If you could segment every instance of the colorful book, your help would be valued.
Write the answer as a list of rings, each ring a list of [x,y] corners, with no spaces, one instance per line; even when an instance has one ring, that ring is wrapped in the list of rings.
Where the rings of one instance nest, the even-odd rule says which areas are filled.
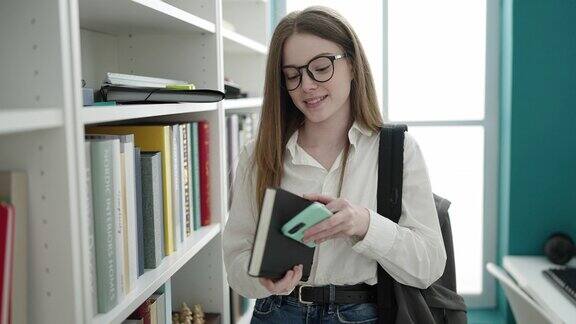
[[[14,208],[12,205],[5,202],[0,202],[0,278],[0,324],[6,324],[10,323],[11,306],[12,281],[13,275],[13,263],[15,220],[15,213]]]
[[[151,300],[147,298],[127,319],[142,320],[144,324],[152,324],[151,319],[150,308]]]
[[[182,155],[181,157],[182,179],[182,186],[181,184],[182,191],[183,209],[184,213],[183,213],[185,221],[185,237],[190,237],[192,228],[191,225],[191,217],[190,194],[190,186],[189,163],[189,124],[180,124],[181,149]]]
[[[134,134],[135,138],[135,145],[140,147],[142,151],[158,151],[162,153],[163,191],[164,225],[164,242],[165,254],[169,255],[174,251],[173,238],[173,220],[174,218],[172,210],[172,178],[173,180],[171,151],[170,126],[160,125],[135,125],[133,126],[103,126],[87,127],[87,132],[114,134]]]
[[[27,323],[28,303],[28,282],[27,278],[28,274],[28,242],[29,238],[28,233],[28,178],[25,172],[13,171],[2,171],[0,174],[0,201],[4,199],[8,203],[13,206],[15,215],[14,253],[12,287],[11,297],[12,301],[11,310],[11,319],[13,323]]]
[[[209,153],[210,155],[209,147],[210,142],[209,125],[207,121],[199,121],[198,126],[199,159],[200,173],[200,195],[201,201],[200,200],[201,213],[201,225],[206,226],[211,224],[210,202],[211,198],[210,191],[210,160]]]
[[[191,125],[191,145],[192,157],[191,161],[192,179],[193,211],[193,216],[194,230],[197,230],[201,225],[200,214],[201,216],[200,203],[200,175],[199,156],[198,133],[198,123],[194,121]]]

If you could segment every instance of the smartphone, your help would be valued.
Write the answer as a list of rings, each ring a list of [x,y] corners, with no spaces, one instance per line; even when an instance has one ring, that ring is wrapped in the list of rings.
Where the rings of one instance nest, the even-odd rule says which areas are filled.
[[[308,246],[312,248],[317,245],[312,241],[306,243],[302,242],[304,236],[304,232],[311,227],[330,217],[332,214],[322,203],[315,202],[309,206],[295,216],[282,227],[281,230],[284,235]]]

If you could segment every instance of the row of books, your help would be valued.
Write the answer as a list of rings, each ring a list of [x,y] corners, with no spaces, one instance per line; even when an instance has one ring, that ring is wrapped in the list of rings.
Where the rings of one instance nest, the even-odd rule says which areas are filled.
[[[227,139],[226,143],[227,149],[227,159],[229,203],[231,203],[232,195],[231,187],[236,174],[236,170],[239,154],[244,146],[253,139],[255,139],[258,131],[259,119],[259,113],[250,113],[248,114],[231,114],[226,117]]]
[[[190,324],[195,323],[216,324],[221,322],[221,317],[219,313],[205,313],[201,304],[194,304],[191,309],[186,303],[182,303],[179,309],[174,310],[173,304],[171,298],[171,282],[168,281],[157,291],[140,305],[127,319],[122,322],[124,324]]]
[[[172,324],[172,314],[171,295],[170,282],[168,282],[153,294],[140,305],[127,319],[123,321],[123,324]]]
[[[143,274],[145,269],[153,269],[160,265],[162,258],[182,248],[193,232],[202,226],[210,225],[209,128],[208,121],[181,124],[159,125],[90,126],[86,128],[85,152],[86,156],[87,194],[89,237],[91,257],[93,306],[99,313],[105,313],[114,307],[135,287],[137,278]]]
[[[28,271],[27,235],[28,213],[27,205],[28,201],[27,196],[28,191],[27,176],[25,172],[0,171],[0,324],[13,323],[27,323],[27,279]]]
[[[231,187],[236,174],[236,169],[238,160],[238,156],[240,152],[245,145],[256,137],[258,129],[259,119],[259,114],[255,113],[249,114],[231,114],[226,117],[227,127],[227,153],[228,157],[227,164],[229,172],[228,175],[229,206],[232,200],[232,192]],[[249,308],[249,300],[235,292],[231,288],[230,295],[230,300],[231,318],[232,322],[237,322],[246,312]]]

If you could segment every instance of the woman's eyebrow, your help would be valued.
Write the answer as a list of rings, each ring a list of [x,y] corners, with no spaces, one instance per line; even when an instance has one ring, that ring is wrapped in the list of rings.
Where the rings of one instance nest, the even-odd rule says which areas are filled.
[[[306,64],[318,57],[321,56],[330,55],[334,54],[329,52],[325,52],[316,55],[309,60],[308,60]],[[299,66],[292,64],[288,64],[290,65],[283,65],[282,68],[289,67],[297,67]]]

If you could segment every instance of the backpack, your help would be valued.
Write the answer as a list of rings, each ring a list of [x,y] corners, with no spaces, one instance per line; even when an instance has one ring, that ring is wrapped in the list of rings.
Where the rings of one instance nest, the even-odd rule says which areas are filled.
[[[418,323],[467,323],[466,306],[462,297],[457,294],[452,236],[448,210],[451,202],[434,194],[435,205],[438,215],[447,257],[445,269],[443,275],[427,289],[420,289],[398,283],[379,264],[378,269],[377,302],[379,317],[378,323],[399,323],[403,324]],[[397,223],[401,214],[403,167],[404,143],[404,134],[407,129],[407,125],[386,125],[381,128],[378,161],[378,176],[377,209],[378,213]]]

